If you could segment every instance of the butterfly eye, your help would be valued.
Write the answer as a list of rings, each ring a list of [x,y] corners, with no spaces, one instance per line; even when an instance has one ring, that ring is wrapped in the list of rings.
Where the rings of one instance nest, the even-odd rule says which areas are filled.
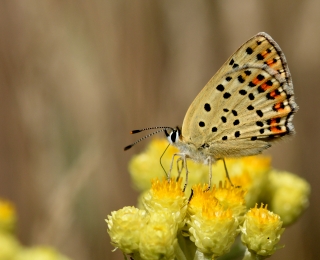
[[[179,131],[177,130],[173,130],[168,136],[167,134],[167,138],[168,140],[171,144],[176,142],[176,141],[179,137]]]
[[[172,143],[175,143],[177,135],[177,131],[176,130],[172,132],[170,136]]]

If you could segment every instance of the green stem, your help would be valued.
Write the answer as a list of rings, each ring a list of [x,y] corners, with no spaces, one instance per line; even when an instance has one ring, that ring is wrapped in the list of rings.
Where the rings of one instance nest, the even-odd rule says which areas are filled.
[[[177,260],[187,260],[187,259],[178,242],[176,242],[174,248],[175,256]]]
[[[193,242],[191,241],[190,241],[189,237],[185,237],[180,234],[179,234],[177,238],[178,238],[178,241],[180,249],[183,251],[184,255],[185,256],[187,260],[191,260],[193,259],[195,254],[196,248]]]

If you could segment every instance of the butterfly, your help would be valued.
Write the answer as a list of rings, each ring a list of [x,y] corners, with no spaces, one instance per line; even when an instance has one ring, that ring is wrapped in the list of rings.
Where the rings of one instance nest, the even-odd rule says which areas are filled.
[[[209,164],[209,188],[211,183],[211,164],[218,160],[230,157],[239,157],[259,154],[264,150],[268,148],[276,141],[295,133],[294,127],[292,123],[294,113],[299,109],[295,101],[292,80],[285,56],[277,43],[266,33],[260,32],[243,44],[222,66],[199,93],[188,109],[183,121],[182,128],[160,127],[154,127],[131,131],[135,133],[151,129],[161,129],[124,148],[126,150],[130,148],[136,143],[158,132],[164,131],[170,144],[178,148],[181,153],[174,154],[168,176],[169,179],[175,155],[182,161],[186,171],[186,180],[188,176],[188,172],[186,159],[189,158],[197,162]],[[227,176],[230,181],[227,170]]]

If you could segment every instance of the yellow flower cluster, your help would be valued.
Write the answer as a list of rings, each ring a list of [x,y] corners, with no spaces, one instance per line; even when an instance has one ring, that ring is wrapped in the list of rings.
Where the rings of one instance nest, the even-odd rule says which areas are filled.
[[[156,180],[152,181],[152,188],[143,196],[142,203],[144,209],[138,209],[134,207],[126,207],[111,214],[106,221],[108,225],[108,232],[111,238],[111,241],[114,246],[121,249],[124,253],[129,254],[135,259],[174,259],[176,247],[178,246],[177,237],[178,232],[184,226],[187,207],[187,201],[181,189],[181,178],[177,183],[173,180],[169,181],[165,179],[162,181]]]
[[[56,260],[66,260],[70,259],[66,257],[57,252],[55,249],[49,247],[41,246],[28,248],[21,245],[15,236],[14,233],[17,218],[15,209],[12,203],[6,200],[0,199],[0,260],[33,260],[37,259]]]
[[[264,208],[259,209],[254,208],[247,212],[244,199],[245,193],[242,188],[233,187],[228,183],[208,190],[208,186],[199,184],[194,186],[192,197],[188,202],[181,188],[182,184],[181,178],[177,182],[173,179],[164,181],[153,180],[151,189],[143,195],[142,201],[143,209],[138,209],[134,207],[127,207],[111,213],[106,220],[112,244],[126,254],[130,255],[134,259],[185,259],[191,257],[195,259],[211,259],[228,253],[238,234],[242,232],[242,240],[249,250],[260,256],[270,255],[278,248],[277,244],[282,232],[280,217]],[[189,248],[186,250],[187,243]]]
[[[271,168],[271,158],[258,156],[226,160],[227,167],[233,186],[226,180],[223,162],[219,161],[212,166],[213,177],[211,190],[207,188],[209,170],[207,166],[188,161],[189,177],[188,186],[185,192],[181,189],[184,185],[182,178],[176,179],[178,175],[178,165],[174,165],[171,179],[160,181],[166,174],[159,163],[159,159],[167,145],[166,141],[154,140],[144,152],[133,157],[129,165],[129,169],[136,187],[142,192],[139,202],[139,209],[134,207],[126,207],[110,214],[107,219],[109,236],[113,245],[136,260],[143,259],[213,259],[223,255],[230,258],[234,252],[228,253],[232,248],[236,237],[240,234],[242,243],[247,248],[242,251],[236,250],[239,254],[245,255],[243,259],[263,259],[273,254],[277,249],[282,248],[277,245],[284,230],[283,226],[291,224],[304,212],[308,205],[308,198],[310,191],[310,185],[301,178],[291,173],[277,171]],[[178,152],[170,146],[166,153],[162,158],[162,164],[166,170],[170,168],[173,153]],[[267,210],[267,206],[258,208],[257,203],[263,202],[268,204],[271,211]]]
[[[249,157],[226,159],[227,168],[232,182],[236,187],[240,187],[246,191],[245,200],[247,208],[254,207],[256,203],[264,202],[269,205],[269,209],[277,214],[281,217],[284,226],[288,226],[297,220],[309,205],[310,185],[303,179],[292,173],[276,170],[271,167],[271,158],[266,156],[251,156]],[[133,157],[129,163],[129,170],[134,184],[142,193],[151,188],[150,180],[156,178],[160,179],[164,177],[165,173],[160,164],[160,158],[168,144],[165,139],[153,139],[144,152]],[[208,183],[209,169],[207,165],[199,164],[188,159],[188,166],[189,174],[188,187],[201,183]],[[212,165],[212,183],[217,186],[222,181],[226,179],[226,175],[223,163],[221,160]],[[169,169],[173,154],[179,151],[174,147],[170,146],[162,158],[162,163],[165,169]],[[173,167],[172,176],[178,176],[177,167]],[[190,196],[191,188],[186,188],[186,197]],[[139,198],[139,208],[141,201]]]

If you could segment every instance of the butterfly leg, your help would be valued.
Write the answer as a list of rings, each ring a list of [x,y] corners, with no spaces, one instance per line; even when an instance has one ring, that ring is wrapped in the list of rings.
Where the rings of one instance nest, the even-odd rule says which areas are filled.
[[[184,192],[187,186],[188,182],[188,169],[186,160],[187,156],[186,154],[183,154],[183,164],[185,168],[186,174],[186,180],[184,185],[183,192]]]
[[[232,187],[234,187],[233,183],[232,183],[230,178],[228,172],[225,160],[226,159],[222,158],[223,161],[226,174],[226,176]]]
[[[210,190],[211,186],[212,176],[212,161],[211,157],[208,157],[207,160],[209,168],[209,173],[208,188],[207,187],[206,191]]]
[[[187,155],[183,153],[175,153],[177,154],[173,154],[173,155],[169,171],[168,176],[167,174],[168,181],[169,183],[171,176],[171,172],[173,167],[174,157],[176,156],[180,156],[180,157],[177,161],[177,162],[181,160],[182,160],[182,166],[180,170],[178,167],[178,176],[180,176],[182,169],[185,168],[186,172],[186,181],[184,185],[183,191],[185,191],[188,181],[188,170],[186,161]]]
[[[182,171],[184,167],[184,159],[183,161],[182,157],[178,157],[180,158],[177,160],[177,165],[178,175],[176,179],[176,181],[178,181],[180,177]],[[179,167],[179,163],[181,160],[181,168]]]
[[[169,173],[168,171],[167,177],[168,181],[170,181],[171,175],[172,170],[175,156],[180,156],[180,158],[176,161],[178,162],[180,160],[184,160],[181,158],[185,157],[185,154],[179,153],[175,153],[174,155],[173,153],[172,160],[170,166]],[[179,169],[178,170],[179,172]]]

